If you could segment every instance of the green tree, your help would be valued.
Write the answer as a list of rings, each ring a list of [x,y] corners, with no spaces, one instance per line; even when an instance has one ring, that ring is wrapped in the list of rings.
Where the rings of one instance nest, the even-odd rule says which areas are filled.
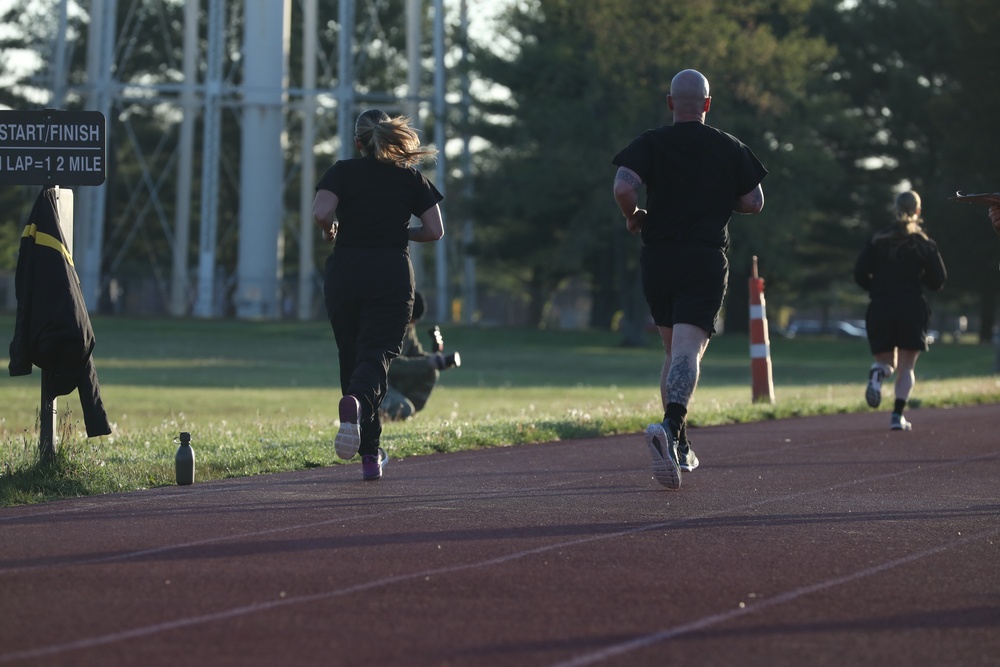
[[[845,99],[847,113],[862,120],[863,133],[843,145],[837,157],[848,178],[844,198],[854,209],[853,215],[864,237],[887,222],[894,189],[905,181],[922,195],[928,232],[939,242],[949,271],[949,282],[934,302],[948,309],[971,307],[979,311],[981,340],[988,341],[994,320],[1000,277],[996,269],[998,247],[987,224],[984,211],[961,207],[946,199],[957,190],[997,190],[1000,177],[988,138],[994,132],[996,103],[1000,102],[1000,74],[997,70],[993,36],[1000,27],[1000,9],[996,3],[978,0],[912,0],[906,3],[881,0],[862,0],[849,4],[823,0],[813,13],[814,29],[823,32],[837,45],[837,57],[831,62],[826,76]],[[834,256],[836,246],[828,246],[824,254]],[[848,269],[851,256],[844,256],[843,269]]]
[[[516,54],[498,54],[481,47],[476,54],[476,74],[511,91],[506,101],[481,104],[484,112],[503,121],[478,129],[493,144],[492,154],[483,163],[478,193],[482,263],[497,272],[516,276],[533,303],[532,314],[539,316],[550,293],[563,280],[584,274],[591,282],[603,325],[610,324],[611,303],[634,318],[646,316],[635,305],[637,240],[628,238],[610,194],[613,155],[644,129],[670,122],[665,101],[672,75],[688,66],[701,70],[713,84],[713,109],[708,122],[732,132],[749,144],[775,175],[767,181],[768,215],[760,220],[734,220],[734,275],[748,275],[751,254],[779,253],[805,222],[795,208],[821,194],[840,170],[823,139],[824,128],[845,124],[843,118],[826,111],[821,65],[833,55],[825,40],[808,34],[806,21],[811,4],[808,0],[666,3],[655,0],[595,0],[585,3],[562,0],[539,0],[527,6],[517,5],[507,17],[508,31],[517,46]],[[794,186],[781,177],[789,172],[806,177]]]
[[[931,99],[935,124],[940,141],[942,158],[938,166],[939,180],[932,191],[937,194],[928,213],[929,220],[937,223],[935,234],[945,252],[949,270],[948,300],[958,308],[965,306],[978,315],[980,343],[991,343],[1000,298],[1000,241],[989,226],[985,211],[980,207],[968,207],[947,201],[945,197],[957,190],[969,192],[1000,191],[1000,166],[992,138],[996,133],[996,109],[1000,107],[1000,69],[996,52],[996,36],[1000,31],[1000,5],[986,0],[942,0],[941,5],[951,18],[952,47],[945,52],[951,76],[941,95]]]

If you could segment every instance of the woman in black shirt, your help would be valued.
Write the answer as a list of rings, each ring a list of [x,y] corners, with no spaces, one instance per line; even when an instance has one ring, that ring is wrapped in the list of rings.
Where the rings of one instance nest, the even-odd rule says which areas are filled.
[[[881,401],[881,383],[896,371],[895,400],[891,421],[891,430],[910,430],[912,425],[902,416],[915,381],[914,368],[920,353],[928,349],[927,334],[930,318],[930,307],[922,293],[922,286],[934,291],[941,290],[946,280],[946,270],[936,243],[921,229],[921,200],[916,192],[908,191],[898,195],[895,202],[895,223],[877,232],[861,252],[855,265],[854,276],[857,283],[871,295],[866,315],[867,338],[875,361],[870,368],[866,396],[869,407],[878,407]]]
[[[386,394],[388,369],[392,359],[398,356],[413,307],[414,279],[407,242],[432,242],[442,238],[444,231],[439,203],[444,197],[414,166],[424,158],[435,155],[438,151],[420,145],[419,138],[406,117],[391,118],[379,109],[369,109],[357,118],[354,142],[362,157],[338,161],[326,171],[317,186],[312,214],[326,241],[335,241],[334,250],[326,262],[324,291],[327,311],[338,345],[342,393],[339,408],[340,426],[334,442],[337,455],[348,460],[361,453],[363,480],[379,479],[387,456],[380,446],[381,426],[379,407]],[[410,227],[410,216],[417,216],[422,224]]]

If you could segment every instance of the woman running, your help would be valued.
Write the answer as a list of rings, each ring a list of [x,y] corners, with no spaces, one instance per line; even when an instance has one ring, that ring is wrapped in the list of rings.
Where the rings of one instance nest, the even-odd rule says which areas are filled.
[[[867,338],[875,360],[870,369],[866,395],[867,404],[874,409],[881,404],[881,383],[896,372],[894,405],[891,420],[891,430],[911,430],[911,424],[902,416],[915,382],[914,369],[919,354],[928,349],[927,336],[931,311],[921,287],[936,291],[942,289],[947,277],[945,266],[936,243],[921,228],[921,201],[917,192],[908,191],[898,194],[894,205],[895,223],[875,233],[860,253],[853,273],[857,284],[869,292],[870,301],[866,314]]]
[[[439,204],[444,196],[413,166],[438,152],[421,144],[407,117],[391,118],[381,110],[371,109],[361,113],[356,122],[354,143],[362,157],[338,161],[324,173],[317,186],[312,215],[325,240],[337,242],[326,262],[324,291],[327,310],[339,351],[340,377],[343,396],[339,404],[340,427],[334,441],[338,457],[348,460],[361,453],[363,480],[380,479],[387,456],[380,444],[382,430],[379,409],[386,394],[388,368],[393,359],[398,356],[414,304],[414,276],[408,250],[408,242],[435,242],[445,234]],[[421,224],[410,227],[411,216],[417,216]]]

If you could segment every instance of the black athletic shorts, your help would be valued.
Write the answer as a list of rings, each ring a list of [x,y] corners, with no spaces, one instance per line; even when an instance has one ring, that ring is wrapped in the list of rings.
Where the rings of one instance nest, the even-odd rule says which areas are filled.
[[[707,332],[710,336],[716,332],[715,325],[726,295],[729,271],[728,258],[722,249],[699,245],[683,245],[675,244],[668,247],[644,246],[641,255],[641,267],[643,292],[655,324],[664,327],[672,327],[677,324],[688,324],[696,326]]]
[[[890,352],[897,348],[914,351],[928,351],[927,336],[930,318],[930,309],[925,297],[916,295],[906,295],[899,298],[886,298],[874,299],[869,303],[866,313],[866,328],[870,349],[873,355],[885,352]]]

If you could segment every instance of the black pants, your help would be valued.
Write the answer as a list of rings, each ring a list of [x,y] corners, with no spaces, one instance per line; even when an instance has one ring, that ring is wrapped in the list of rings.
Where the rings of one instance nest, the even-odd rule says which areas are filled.
[[[378,410],[386,394],[388,369],[392,360],[400,353],[406,328],[411,318],[414,298],[414,278],[407,248],[363,248],[337,247],[326,263],[324,292],[328,316],[333,329],[339,352],[340,378],[342,393],[357,396],[361,406],[360,422],[361,440],[359,451],[360,455],[377,454],[382,429]]]

